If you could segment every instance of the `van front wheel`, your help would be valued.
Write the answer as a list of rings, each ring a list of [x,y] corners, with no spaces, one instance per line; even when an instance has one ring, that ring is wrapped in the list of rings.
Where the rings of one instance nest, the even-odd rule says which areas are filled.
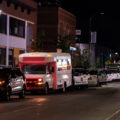
[[[48,84],[46,84],[44,90],[45,95],[47,95],[49,91],[49,87]]]
[[[62,90],[63,93],[67,92],[66,91],[66,83],[64,83]]]

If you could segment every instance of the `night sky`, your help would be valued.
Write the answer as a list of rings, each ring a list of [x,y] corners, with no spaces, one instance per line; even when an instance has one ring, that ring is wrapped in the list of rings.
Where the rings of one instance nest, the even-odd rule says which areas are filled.
[[[92,31],[97,31],[98,37],[98,43],[102,44],[110,48],[114,49],[114,51],[120,52],[119,48],[120,48],[120,12],[120,6],[119,1],[112,1],[107,0],[107,2],[104,0],[60,0],[61,2],[61,7],[71,12],[75,15],[76,15],[77,21],[77,29],[82,29],[81,42],[89,42],[89,35],[90,17],[92,17]],[[101,13],[104,13],[104,15],[99,14]],[[40,1],[42,0],[37,0]]]

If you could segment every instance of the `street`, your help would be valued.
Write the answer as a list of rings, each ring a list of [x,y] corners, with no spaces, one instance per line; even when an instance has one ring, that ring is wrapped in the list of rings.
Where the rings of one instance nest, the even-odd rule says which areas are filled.
[[[64,94],[62,93],[52,93],[48,95],[37,95],[39,94],[33,95],[29,95],[31,94],[26,95],[25,99],[20,99],[19,100],[17,96],[12,96],[11,100],[10,102],[0,101],[0,120],[119,120],[120,118],[120,82],[116,82],[114,83],[110,83],[101,87],[92,87],[87,89],[70,91]]]

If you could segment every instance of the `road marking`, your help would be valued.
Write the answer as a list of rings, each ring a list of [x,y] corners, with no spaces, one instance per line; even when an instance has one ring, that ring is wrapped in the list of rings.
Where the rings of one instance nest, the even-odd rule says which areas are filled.
[[[18,112],[28,109],[36,108],[38,106],[33,106],[29,107],[23,108],[13,111],[14,112]]]
[[[116,115],[120,112],[120,109],[118,110],[112,114],[112,115],[105,119],[106,120],[110,120]]]

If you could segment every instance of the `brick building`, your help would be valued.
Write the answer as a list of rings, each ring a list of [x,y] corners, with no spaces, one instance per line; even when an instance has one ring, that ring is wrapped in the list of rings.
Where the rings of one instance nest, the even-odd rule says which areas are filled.
[[[61,37],[72,35],[70,36],[75,36],[76,22],[76,17],[74,15],[67,11],[57,6],[46,6],[44,7],[39,7],[38,14],[38,32],[39,30],[38,35],[40,31],[41,34],[42,32],[40,39],[41,37],[41,46],[40,46],[43,51],[50,52],[56,52],[58,49],[57,45],[58,41],[58,37],[61,36],[63,36]],[[71,40],[74,45],[74,38]]]
[[[36,3],[32,0],[0,0],[0,65],[11,65],[18,64],[18,60],[17,59],[19,54],[23,52],[28,51],[30,48],[31,40],[36,36],[36,32],[37,14],[36,10],[37,8],[37,3]]]

